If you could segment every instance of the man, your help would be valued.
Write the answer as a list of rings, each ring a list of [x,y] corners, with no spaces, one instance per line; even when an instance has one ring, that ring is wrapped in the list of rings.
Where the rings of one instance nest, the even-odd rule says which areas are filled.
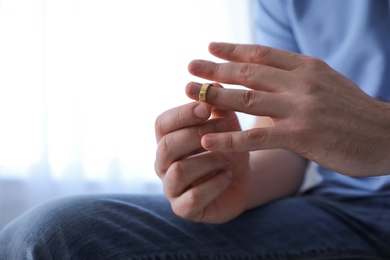
[[[211,82],[213,86],[192,82],[187,85],[186,94],[195,101],[162,113],[156,120],[156,134],[158,145],[155,168],[163,182],[166,198],[145,196],[109,195],[72,197],[50,202],[29,212],[7,227],[0,235],[0,256],[6,259],[384,259],[390,258],[390,104],[382,101],[390,98],[390,1],[350,0],[302,1],[256,1],[258,41],[260,45],[240,45],[211,42],[209,49],[212,54],[227,61],[223,63],[195,60],[188,65],[190,73]],[[301,193],[299,191],[308,163],[314,163],[323,180],[320,184]],[[258,116],[255,127],[247,131],[241,131],[234,110]],[[228,89],[229,83],[245,86],[248,90]],[[197,101],[202,91],[204,101]]]

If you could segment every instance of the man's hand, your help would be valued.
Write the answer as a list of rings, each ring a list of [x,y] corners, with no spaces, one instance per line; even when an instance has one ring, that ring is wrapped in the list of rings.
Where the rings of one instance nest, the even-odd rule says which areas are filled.
[[[217,57],[230,62],[224,63],[215,63],[208,61],[196,60],[190,63],[189,70],[193,75],[217,82],[240,85],[250,88],[251,90],[226,89],[210,87],[207,93],[207,103],[221,109],[237,111],[259,116],[268,116],[273,120],[273,126],[264,128],[256,128],[246,131],[237,131],[207,134],[201,138],[202,146],[209,151],[236,152],[282,148],[295,152],[323,166],[343,174],[355,176],[369,176],[390,174],[390,105],[376,100],[364,93],[351,81],[331,68],[325,63],[317,59],[286,51],[255,45],[241,45],[221,43],[212,43],[209,47],[210,52]],[[201,85],[193,82],[187,86],[187,93],[191,98],[196,99]]]
[[[218,223],[227,221],[237,216],[250,206],[248,200],[249,187],[251,180],[249,166],[249,153],[214,152],[206,151],[201,147],[201,139],[205,134],[235,130],[241,130],[235,113],[212,108],[204,102],[195,102],[171,109],[161,114],[156,121],[156,136],[158,144],[155,166],[156,172],[163,181],[164,192],[171,204],[173,211],[179,216],[192,221]],[[210,114],[213,114],[213,118],[209,119]]]

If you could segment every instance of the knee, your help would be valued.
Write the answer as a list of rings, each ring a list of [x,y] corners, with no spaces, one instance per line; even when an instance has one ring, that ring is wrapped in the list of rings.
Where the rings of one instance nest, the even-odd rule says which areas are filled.
[[[77,235],[77,229],[82,225],[83,216],[85,216],[85,205],[89,201],[85,198],[70,197],[68,198],[56,199],[36,207],[22,215],[6,226],[0,233],[0,259],[54,259],[58,256],[61,256],[61,259],[67,259],[65,255],[65,250],[72,236]]]
[[[31,210],[8,225],[0,235],[0,259],[71,259],[78,255],[95,255],[100,258],[105,252],[107,245],[117,245],[119,236],[122,240],[119,244],[123,246],[123,251],[129,252],[129,245],[140,248],[145,246],[145,241],[154,237],[158,239],[161,233],[153,228],[158,223],[168,228],[172,226],[169,221],[175,222],[180,221],[170,210],[169,203],[165,198],[160,197],[91,195],[92,196],[75,196],[53,200]],[[117,247],[115,246],[112,253],[117,253]],[[155,236],[144,236],[156,232]]]

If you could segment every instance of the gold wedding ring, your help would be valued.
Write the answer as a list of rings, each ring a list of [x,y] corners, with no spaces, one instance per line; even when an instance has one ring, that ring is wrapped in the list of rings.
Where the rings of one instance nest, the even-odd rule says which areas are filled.
[[[199,95],[199,101],[206,102],[206,95],[207,91],[210,86],[214,86],[212,85],[214,84],[207,83],[203,84],[200,90]]]

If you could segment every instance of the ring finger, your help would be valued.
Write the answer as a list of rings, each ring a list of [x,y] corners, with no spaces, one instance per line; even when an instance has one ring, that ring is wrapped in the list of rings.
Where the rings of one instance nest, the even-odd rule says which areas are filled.
[[[237,111],[259,116],[269,116],[279,118],[288,116],[293,109],[290,104],[290,95],[283,95],[260,91],[222,88],[210,86],[207,91],[206,96],[206,102],[210,105],[231,111]],[[201,87],[199,83],[192,82],[187,85],[186,90],[187,93],[190,98],[196,99]]]

